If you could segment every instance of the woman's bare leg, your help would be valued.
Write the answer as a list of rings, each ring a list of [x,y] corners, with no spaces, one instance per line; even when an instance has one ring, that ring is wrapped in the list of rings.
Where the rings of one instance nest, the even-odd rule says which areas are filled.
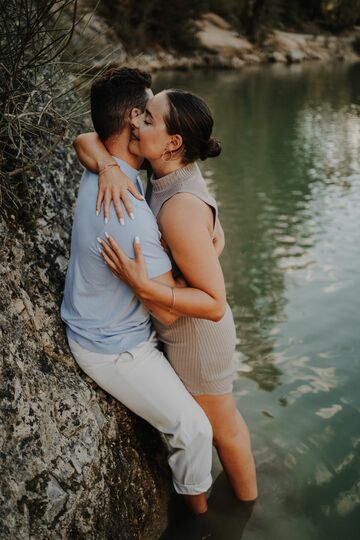
[[[193,395],[194,399],[199,403],[208,417],[213,429],[214,443],[225,471],[237,497],[241,500],[248,501],[256,499],[258,495],[256,477],[255,462],[252,454],[250,436],[247,426],[236,406],[236,404],[232,394],[224,394],[222,395]]]

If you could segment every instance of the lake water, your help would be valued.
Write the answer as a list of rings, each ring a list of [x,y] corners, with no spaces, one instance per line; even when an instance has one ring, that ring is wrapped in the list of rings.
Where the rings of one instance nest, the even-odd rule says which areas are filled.
[[[159,74],[155,81],[155,88],[174,87],[187,88],[203,96],[212,108],[216,122],[214,133],[223,142],[223,152],[219,158],[208,160],[201,165],[210,188],[219,203],[220,216],[226,237],[226,247],[221,259],[230,303],[235,317],[239,341],[237,347],[238,377],[233,388],[237,403],[250,428],[257,468],[260,497],[252,509],[234,500],[223,472],[215,481],[209,501],[209,512],[206,516],[193,517],[175,507],[166,539],[250,540],[356,540],[360,523],[360,199],[360,64],[316,64],[249,68],[239,72],[221,71]]]

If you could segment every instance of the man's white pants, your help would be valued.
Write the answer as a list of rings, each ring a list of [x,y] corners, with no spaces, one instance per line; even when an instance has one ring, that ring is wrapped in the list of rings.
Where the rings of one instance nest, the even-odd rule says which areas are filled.
[[[69,338],[69,344],[73,355],[78,364],[98,385],[164,434],[168,443],[169,451],[168,462],[172,471],[174,487],[177,493],[194,495],[205,492],[212,483],[211,471],[212,457],[212,429],[208,419],[203,410],[189,393],[163,354],[156,347],[157,341],[154,335],[147,341],[126,352],[119,354],[101,354],[88,351]]]

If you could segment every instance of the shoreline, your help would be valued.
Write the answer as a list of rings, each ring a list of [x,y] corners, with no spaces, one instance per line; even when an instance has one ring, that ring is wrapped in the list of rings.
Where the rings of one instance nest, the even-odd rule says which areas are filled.
[[[131,57],[124,63],[131,67],[136,67],[140,69],[152,72],[154,75],[164,72],[180,72],[203,71],[239,71],[249,69],[257,69],[269,67],[280,66],[287,68],[306,66],[318,66],[342,64],[350,64],[360,62],[360,56],[355,58],[333,59],[320,59],[322,60],[311,59],[301,62],[271,62],[245,63],[240,66],[233,65],[227,61],[223,63],[221,58],[209,63],[205,62],[192,62],[192,58],[184,58],[182,62],[167,63],[152,61],[139,62],[138,57]]]
[[[238,33],[226,20],[213,13],[204,14],[196,23],[197,30],[196,35],[199,46],[188,54],[182,54],[174,50],[165,50],[157,45],[148,48],[143,52],[136,54],[127,51],[126,46],[110,27],[108,22],[97,14],[85,14],[82,24],[76,28],[70,47],[70,53],[73,58],[81,56],[83,60],[87,60],[94,69],[104,69],[108,64],[127,65],[153,72],[168,70],[187,71],[198,69],[216,69],[239,70],[244,67],[256,65],[279,64],[290,65],[310,62],[360,62],[360,26],[356,26],[339,35],[314,30],[310,33],[304,33],[272,28],[267,30],[266,35],[260,46],[256,46],[243,35]]]

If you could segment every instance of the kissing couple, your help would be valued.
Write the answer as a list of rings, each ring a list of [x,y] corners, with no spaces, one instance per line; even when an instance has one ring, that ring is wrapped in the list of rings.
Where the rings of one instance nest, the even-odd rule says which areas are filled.
[[[209,192],[196,161],[220,155],[222,145],[212,137],[213,121],[210,109],[201,98],[187,91],[171,89],[152,95],[150,74],[140,70],[123,67],[109,69],[91,85],[91,115],[95,132],[79,135],[74,143],[79,159],[86,169],[81,179],[72,229],[71,250],[61,311],[71,351],[77,363],[98,385],[164,434],[168,445],[168,460],[175,490],[195,514],[207,511],[206,491],[211,487],[212,444],[214,445],[237,498],[243,501],[251,501],[257,498],[256,472],[248,428],[237,407],[232,392],[235,371],[234,358],[236,335],[232,313],[227,301],[224,280],[219,258],[225,244],[216,202]],[[144,158],[148,167],[148,184],[145,198],[139,174]]]

